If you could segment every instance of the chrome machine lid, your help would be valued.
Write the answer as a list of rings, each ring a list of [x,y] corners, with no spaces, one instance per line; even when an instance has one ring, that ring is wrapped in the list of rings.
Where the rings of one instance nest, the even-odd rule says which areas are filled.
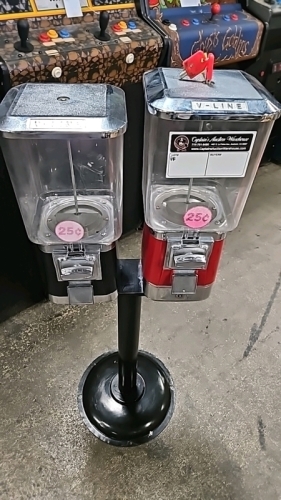
[[[115,137],[125,133],[127,125],[125,95],[122,89],[106,84],[38,84],[27,83],[11,89],[5,96],[0,105],[0,129],[4,137],[13,138],[21,137],[34,138],[63,138],[81,136],[83,133],[86,137],[103,138]]]
[[[149,112],[160,116],[164,119],[200,119],[243,120],[268,121],[276,119],[281,115],[281,106],[265,88],[253,77],[241,71],[235,70],[214,70],[214,83],[210,85],[204,83],[202,75],[199,75],[192,80],[188,79],[179,79],[183,69],[169,68],[157,68],[144,74],[143,81],[145,94]]]

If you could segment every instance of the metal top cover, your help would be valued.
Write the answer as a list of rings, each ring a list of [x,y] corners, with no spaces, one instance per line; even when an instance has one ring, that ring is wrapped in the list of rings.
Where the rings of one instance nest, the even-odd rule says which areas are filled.
[[[165,119],[187,119],[196,117],[200,120],[205,119],[226,119],[241,120],[250,119],[258,121],[268,121],[276,119],[281,115],[281,106],[265,88],[252,76],[237,70],[214,70],[214,85],[209,85],[204,83],[202,75],[197,76],[193,80],[185,79],[179,79],[183,69],[169,68],[157,68],[144,74],[143,81],[145,96],[149,112],[160,116]]]
[[[106,84],[38,84],[27,83],[11,89],[5,96],[0,105],[0,129],[4,137],[32,136],[43,137],[51,136],[52,138],[84,134],[96,137],[115,137],[124,133],[127,127],[127,121],[125,95],[122,89]]]

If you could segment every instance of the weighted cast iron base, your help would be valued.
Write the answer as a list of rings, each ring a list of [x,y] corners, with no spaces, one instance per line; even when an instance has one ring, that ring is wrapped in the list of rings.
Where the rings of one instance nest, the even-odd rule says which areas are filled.
[[[78,390],[78,407],[85,424],[94,435],[106,443],[117,446],[136,446],[147,442],[153,439],[161,433],[170,421],[174,408],[174,389],[171,377],[163,363],[150,354],[140,351],[138,357],[137,391],[135,391],[135,400],[127,402],[123,398],[118,388],[118,352],[104,354],[95,360],[86,370],[81,379]]]

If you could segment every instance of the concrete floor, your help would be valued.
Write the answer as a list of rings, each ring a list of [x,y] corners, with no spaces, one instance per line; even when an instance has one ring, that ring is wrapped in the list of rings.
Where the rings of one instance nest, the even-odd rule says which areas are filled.
[[[201,303],[173,304],[154,303],[143,299],[141,346],[163,360],[172,373],[176,387],[177,401],[175,414],[167,429],[154,441],[147,445],[132,449],[118,449],[99,442],[87,430],[80,419],[76,404],[77,383],[86,367],[95,357],[116,346],[116,304],[74,309],[44,304],[34,307],[15,317],[0,326],[1,345],[0,428],[1,449],[0,498],[4,500],[32,499],[41,500],[224,500],[281,500],[281,372],[280,355],[281,343],[280,296],[281,264],[281,169],[275,165],[260,169],[239,228],[228,237],[218,280],[209,300]],[[135,256],[140,237],[136,235],[123,242],[123,256]]]

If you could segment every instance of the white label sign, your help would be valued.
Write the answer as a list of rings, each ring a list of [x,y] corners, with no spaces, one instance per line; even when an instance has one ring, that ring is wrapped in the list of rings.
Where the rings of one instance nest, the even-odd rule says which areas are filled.
[[[200,132],[188,133],[170,132],[168,149],[166,173],[166,178],[227,177],[244,177],[246,173],[247,168],[256,136],[257,131],[249,131],[241,132],[233,131],[221,132]]]
[[[82,17],[83,15],[81,8],[80,0],[64,0],[64,5],[66,12],[66,14],[68,18],[77,17]]]
[[[192,109],[198,111],[248,111],[248,106],[247,102],[243,102],[223,101],[225,102],[219,101],[192,101]]]
[[[65,4],[64,0],[35,0],[35,3],[38,11],[47,10],[52,10],[63,9],[65,8]],[[80,0],[80,8],[82,7],[86,7],[89,5],[88,4],[87,0]],[[73,1],[74,4],[77,3],[77,0],[70,0]]]
[[[58,119],[54,118],[48,119],[41,119],[29,119],[27,122],[27,128],[30,130],[42,130],[40,131],[49,130],[53,130],[70,131],[74,130],[75,131],[80,130],[85,128],[85,121],[83,118],[79,119],[58,118]]]

